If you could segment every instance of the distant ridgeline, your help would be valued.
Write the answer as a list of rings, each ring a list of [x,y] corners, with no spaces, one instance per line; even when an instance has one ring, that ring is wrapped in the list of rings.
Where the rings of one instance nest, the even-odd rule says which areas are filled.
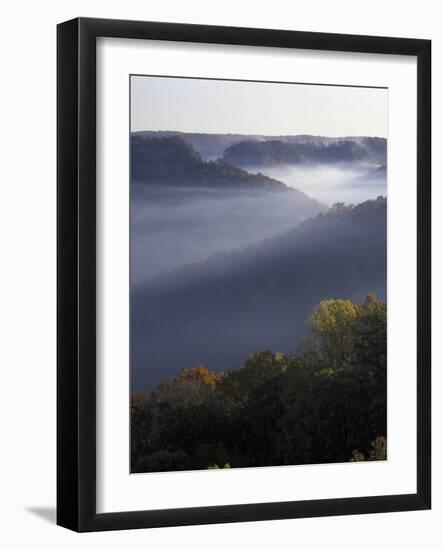
[[[361,163],[374,166],[362,179],[385,178],[386,172],[386,140],[382,138],[366,137],[342,138],[338,139],[312,136],[289,136],[267,139],[262,136],[220,135],[144,131],[131,133],[131,177],[133,182],[174,187],[189,187],[211,189],[232,189],[278,191],[293,191],[285,183],[261,173],[250,173],[263,169],[281,166],[312,166],[345,163]]]
[[[222,134],[192,133],[173,131],[144,131],[131,134],[137,140],[144,138],[168,138],[177,136],[193,147],[205,160],[222,158],[225,152],[230,149],[228,155],[233,157],[249,147],[248,143],[281,143],[294,146],[291,153],[296,158],[297,145],[301,146],[297,151],[308,159],[309,155],[330,158],[334,149],[343,161],[346,153],[350,155],[346,160],[351,160],[351,155],[361,158],[373,159],[379,164],[385,164],[387,157],[387,140],[383,138],[358,136],[352,136],[335,138],[321,136],[303,135],[268,136],[256,134]],[[282,146],[266,145],[262,149],[257,147],[254,153],[264,152]],[[332,148],[328,151],[316,152],[326,149],[330,146]],[[354,148],[347,144],[355,144]]]
[[[242,141],[227,148],[224,153],[223,158],[226,162],[239,167],[260,167],[276,165],[328,164],[349,162],[386,163],[386,140],[379,138],[359,138],[358,140],[344,139],[328,142],[309,141],[292,143],[279,140],[257,141],[252,140]]]
[[[251,174],[222,160],[210,161],[204,161],[194,148],[179,136],[152,138],[144,132],[131,134],[131,178],[133,182],[182,187],[195,187],[232,189],[236,188],[245,189],[280,191],[286,191],[290,190],[284,183],[261,174]]]

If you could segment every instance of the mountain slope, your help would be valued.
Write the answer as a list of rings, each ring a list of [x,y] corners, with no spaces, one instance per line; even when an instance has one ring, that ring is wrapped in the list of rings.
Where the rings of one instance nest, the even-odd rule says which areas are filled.
[[[286,143],[309,143],[318,146],[323,146],[341,141],[351,141],[362,145],[367,148],[371,155],[378,163],[386,163],[386,147],[387,143],[385,138],[373,137],[353,136],[330,137],[311,135],[287,135],[273,136],[254,134],[236,134],[196,133],[173,131],[140,131],[135,135],[153,138],[178,136],[191,146],[205,159],[213,159],[222,158],[224,152],[227,148],[240,142],[247,141],[263,142],[272,141],[280,141]]]
[[[201,363],[214,370],[227,370],[239,366],[250,353],[262,347],[285,352],[293,350],[304,333],[306,317],[315,305],[324,298],[346,298],[359,301],[369,292],[374,292],[384,299],[386,290],[386,199],[380,198],[351,208],[340,205],[303,223],[278,238],[270,239],[240,251],[216,257],[208,261],[178,270],[134,289],[131,294],[131,336],[132,386],[138,388],[163,380],[181,368]]]
[[[356,141],[344,140],[328,143],[303,142],[297,143],[289,143],[278,140],[272,140],[261,142],[249,140],[236,143],[225,150],[223,158],[226,162],[239,167],[262,167],[278,165],[323,164],[330,164],[342,162],[374,162],[375,160],[367,146]]]
[[[251,174],[222,160],[206,162],[192,147],[178,136],[155,138],[135,133],[131,137],[131,181],[147,184],[153,184],[166,186],[235,189],[246,189],[284,191],[288,189],[284,183],[260,174]]]
[[[204,162],[193,148],[178,137],[154,138],[133,134],[131,144],[131,282],[135,284],[178,266],[203,260],[216,253],[248,245],[254,242],[277,235],[294,227],[300,222],[327,209],[322,204],[296,189],[288,187],[275,179],[258,174],[250,174],[243,170],[233,167],[222,161]]]

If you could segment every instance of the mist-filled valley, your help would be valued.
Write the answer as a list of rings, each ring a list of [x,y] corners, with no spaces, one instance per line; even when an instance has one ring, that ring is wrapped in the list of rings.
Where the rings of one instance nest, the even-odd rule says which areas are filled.
[[[386,195],[386,141],[375,138],[323,138],[312,136],[285,136],[270,140],[264,136],[243,136],[138,132],[131,135],[131,384],[133,389],[151,389],[181,369],[203,364],[215,372],[238,368],[252,352],[266,348],[285,353],[295,350],[306,333],[306,319],[310,310],[323,299],[338,298],[360,301],[372,291],[385,300],[386,284],[386,200],[377,197]]]
[[[378,461],[387,460],[387,174],[388,88],[134,75],[130,77],[130,470],[132,474],[212,469],[215,477],[224,477],[224,469]]]
[[[147,188],[141,184],[133,184],[131,205],[131,282],[137,285],[163,272],[172,270],[180,266],[205,260],[211,256],[242,248],[261,240],[281,234],[295,226],[300,222],[325,210],[325,206],[296,191],[275,192],[247,190],[238,190],[233,193],[222,189],[172,188],[165,190],[160,186],[151,186]]]
[[[298,140],[271,139],[266,141],[257,141],[246,139],[233,144],[224,151],[223,159],[232,164],[252,172],[260,171],[270,177],[283,181],[286,185],[304,192],[329,206],[338,201],[355,204],[387,193],[386,167],[387,157],[386,140],[378,138],[343,138],[333,140],[319,137],[299,136]]]
[[[298,190],[328,206],[332,206],[335,202],[358,203],[368,199],[374,199],[380,195],[387,196],[387,140],[382,138],[360,137],[333,138],[318,136],[274,136],[227,134],[194,134],[178,132],[146,132],[132,134],[133,145],[145,142],[164,143],[171,139],[177,139],[184,143],[203,160],[211,164],[222,161],[232,167],[242,169],[251,174],[259,174],[284,183],[288,187]],[[134,145],[135,167],[135,177],[140,173],[140,163]],[[215,182],[211,181],[208,186],[213,187]],[[152,166],[157,164],[154,156]],[[180,180],[179,187],[184,183]]]
[[[385,165],[375,165],[362,162],[344,162],[342,163],[307,165],[296,166],[288,165],[262,168],[252,167],[247,167],[248,170],[253,171],[260,169],[268,176],[282,181],[287,185],[314,197],[323,204],[331,206],[338,200],[347,204],[357,204],[368,199],[372,200],[380,196],[387,196],[387,185]]]

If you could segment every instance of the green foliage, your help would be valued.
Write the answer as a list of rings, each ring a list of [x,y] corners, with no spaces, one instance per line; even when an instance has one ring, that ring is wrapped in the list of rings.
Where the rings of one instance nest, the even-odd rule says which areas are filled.
[[[387,337],[387,308],[385,303],[381,301],[373,294],[369,294],[360,308],[360,313],[357,321],[354,327],[354,342],[355,360],[360,363],[367,364],[373,366],[385,367],[386,363]]]
[[[336,462],[370,460],[385,460],[387,451],[386,432],[386,304],[371,293],[361,305],[345,300],[324,300],[313,311],[308,321],[310,333],[300,354],[288,355],[261,350],[249,356],[242,367],[217,374],[202,365],[180,371],[168,383],[158,385],[150,396],[133,394],[131,405],[132,471],[157,471]]]
[[[343,366],[355,363],[376,366],[385,366],[386,360],[386,329],[387,315],[386,304],[378,299],[374,294],[369,294],[362,305],[357,305],[348,300],[324,300],[315,308],[307,323],[310,329],[310,333],[306,340],[306,347],[311,353],[316,354],[317,359],[332,367]]]
[[[307,323],[311,332],[312,340],[316,345],[317,350],[321,359],[330,366],[336,366],[350,363],[352,359],[354,344],[353,329],[355,320],[359,315],[359,307],[348,300],[342,300],[324,300],[316,307]]]

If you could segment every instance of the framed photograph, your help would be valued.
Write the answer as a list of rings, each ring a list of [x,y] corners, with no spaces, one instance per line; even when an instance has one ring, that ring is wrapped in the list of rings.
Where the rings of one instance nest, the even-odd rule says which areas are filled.
[[[80,18],[58,25],[58,524],[78,532],[429,509],[431,505],[430,390],[430,101],[430,40]]]

